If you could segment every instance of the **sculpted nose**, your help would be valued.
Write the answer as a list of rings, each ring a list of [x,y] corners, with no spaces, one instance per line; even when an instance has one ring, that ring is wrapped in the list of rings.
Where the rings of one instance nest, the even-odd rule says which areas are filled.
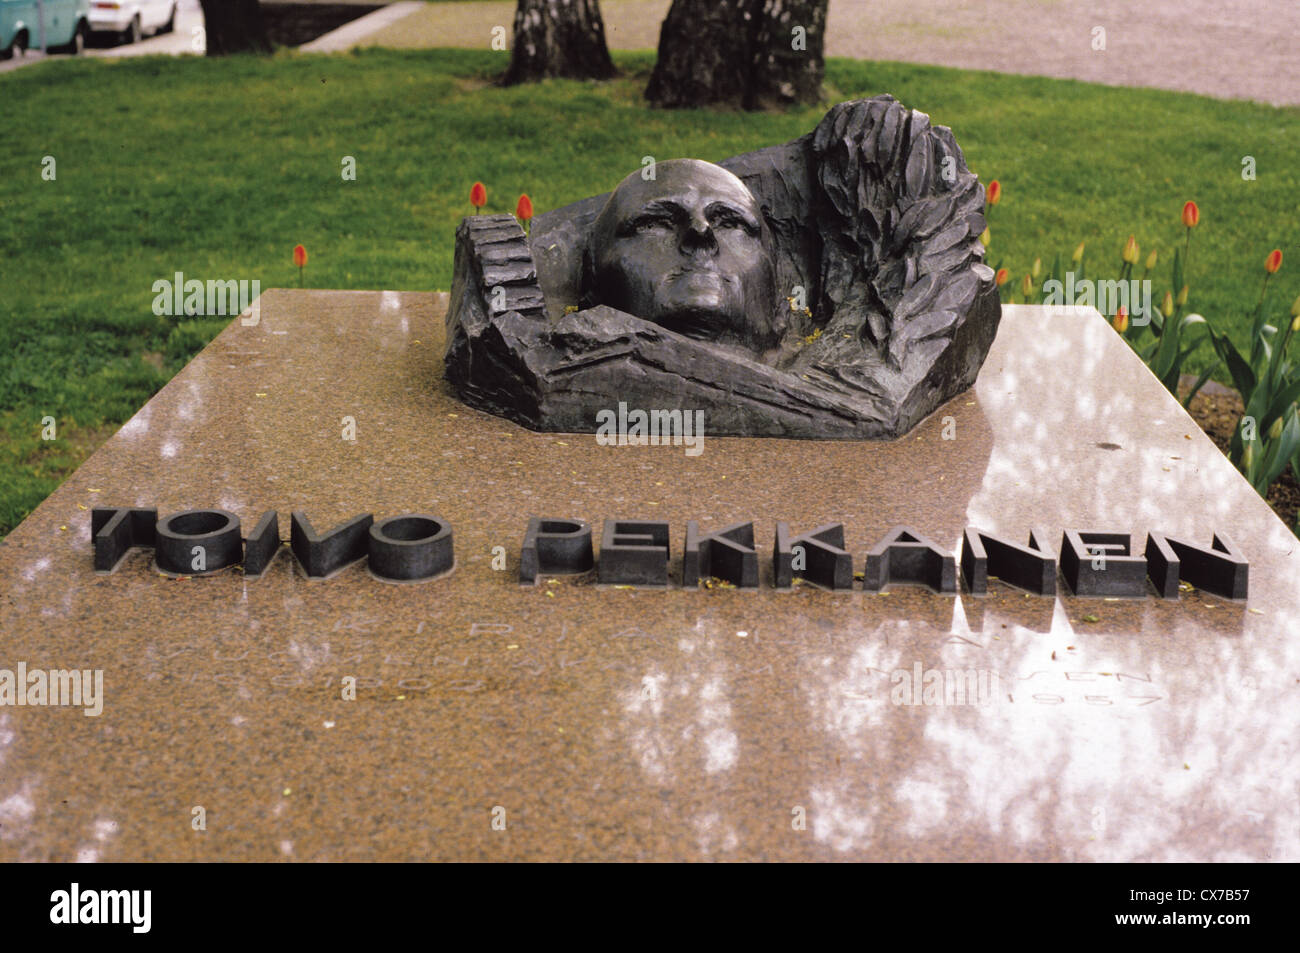
[[[716,237],[710,224],[703,214],[697,214],[692,215],[684,227],[680,243],[683,253],[691,253],[700,252],[715,253],[718,248]]]

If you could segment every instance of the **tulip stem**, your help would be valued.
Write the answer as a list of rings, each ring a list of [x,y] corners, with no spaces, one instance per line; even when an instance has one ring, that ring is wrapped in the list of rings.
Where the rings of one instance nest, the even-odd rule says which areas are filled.
[[[1266,272],[1263,281],[1256,309],[1257,312],[1261,311],[1271,273]]]

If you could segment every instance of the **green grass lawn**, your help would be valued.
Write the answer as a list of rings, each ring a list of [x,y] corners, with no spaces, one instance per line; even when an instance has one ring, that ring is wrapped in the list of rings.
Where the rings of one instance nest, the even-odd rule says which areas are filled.
[[[6,185],[0,228],[0,355],[0,533],[9,532],[104,437],[128,417],[222,327],[226,319],[191,321],[152,314],[153,282],[179,271],[190,277],[260,279],[263,288],[298,284],[290,249],[301,241],[311,253],[306,282],[318,288],[423,290],[450,286],[454,230],[476,178],[488,184],[490,211],[512,211],[519,192],[528,191],[539,212],[611,187],[646,156],[720,158],[796,137],[814,127],[822,108],[766,115],[646,109],[640,96],[652,62],[651,54],[616,54],[625,77],[606,84],[558,82],[503,91],[487,81],[505,66],[504,53],[368,50],[330,57],[292,54],[224,60],[149,57],[40,63],[0,77],[0,178]],[[1045,261],[1086,239],[1091,273],[1104,255],[1115,264],[1127,233],[1164,255],[1154,295],[1162,295],[1172,248],[1184,238],[1178,215],[1186,198],[1198,200],[1203,218],[1193,243],[1191,307],[1230,327],[1241,344],[1268,250],[1281,246],[1288,259],[1270,294],[1283,310],[1300,290],[1297,203],[1300,192],[1300,111],[1154,91],[901,64],[830,61],[827,89],[834,100],[889,92],[953,128],[973,170],[1004,183],[1004,199],[993,215],[991,262],[1003,258],[1017,280],[1039,253]],[[1259,179],[1245,183],[1240,173],[1243,155],[1255,156]],[[59,440],[41,441],[41,418],[57,419]],[[41,181],[41,162],[47,154],[57,161],[57,180]],[[343,156],[356,157],[357,181],[340,178]],[[1211,358],[1207,347],[1188,368],[1197,371]]]

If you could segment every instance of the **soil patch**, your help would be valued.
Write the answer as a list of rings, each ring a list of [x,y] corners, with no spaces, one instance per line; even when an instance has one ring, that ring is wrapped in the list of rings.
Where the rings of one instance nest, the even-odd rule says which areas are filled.
[[[1207,385],[1191,402],[1189,412],[1196,422],[1226,456],[1234,430],[1244,412],[1244,405],[1237,391],[1224,387]],[[1270,488],[1267,499],[1271,507],[1288,526],[1295,527],[1300,504],[1300,484],[1292,467],[1288,466],[1276,483]],[[1180,393],[1185,395],[1188,381],[1184,381]]]

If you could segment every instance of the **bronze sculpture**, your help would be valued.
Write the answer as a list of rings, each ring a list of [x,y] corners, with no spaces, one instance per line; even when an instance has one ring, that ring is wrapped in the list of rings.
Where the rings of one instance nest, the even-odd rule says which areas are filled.
[[[835,105],[813,132],[797,140],[713,164],[691,159],[656,162],[625,178],[612,194],[595,196],[538,217],[528,237],[510,215],[468,217],[459,228],[448,328],[445,375],[463,401],[542,431],[593,432],[597,412],[618,405],[704,409],[710,434],[812,438],[887,438],[899,436],[973,382],[997,330],[1000,306],[991,270],[983,264],[984,192],[948,129],[884,96]]]

